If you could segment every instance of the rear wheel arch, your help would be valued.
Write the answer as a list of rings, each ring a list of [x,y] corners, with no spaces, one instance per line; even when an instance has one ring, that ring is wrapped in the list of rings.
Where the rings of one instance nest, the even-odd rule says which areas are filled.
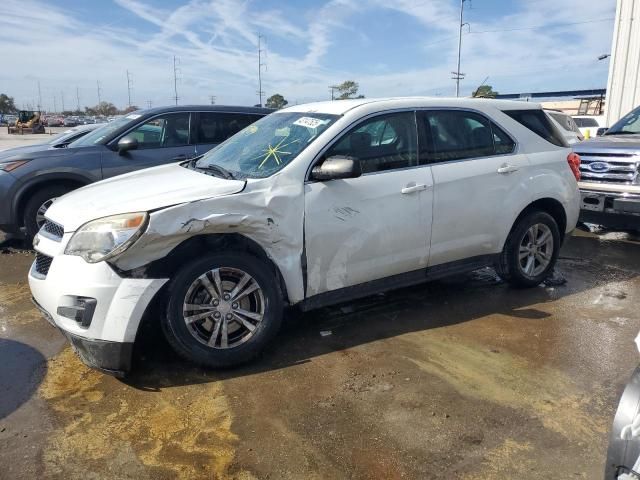
[[[550,215],[556,221],[560,233],[561,241],[564,240],[567,222],[567,217],[566,212],[562,203],[555,199],[547,197],[532,202],[524,208],[514,220],[508,233],[509,235],[519,223],[522,218],[535,211],[541,211]]]

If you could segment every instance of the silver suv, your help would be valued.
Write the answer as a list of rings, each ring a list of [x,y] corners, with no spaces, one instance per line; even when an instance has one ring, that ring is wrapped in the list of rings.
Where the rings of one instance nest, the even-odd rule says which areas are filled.
[[[637,107],[618,121],[602,136],[574,145],[574,150],[581,158],[581,179],[579,186],[581,193],[581,207],[580,220],[613,228],[640,230],[640,107]]]

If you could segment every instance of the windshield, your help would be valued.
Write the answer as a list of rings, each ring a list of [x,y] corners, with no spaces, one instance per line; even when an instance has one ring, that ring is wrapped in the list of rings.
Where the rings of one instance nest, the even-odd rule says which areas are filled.
[[[234,178],[265,178],[282,169],[294,159],[340,116],[335,115],[315,113],[288,112],[270,114],[242,130],[208,153],[195,164],[196,168],[205,169],[214,169],[218,166],[231,173]]]
[[[95,145],[99,144],[112,133],[131,122],[132,122],[139,118],[142,115],[138,113],[132,113],[117,119],[100,127],[70,144],[69,148],[83,147]]]
[[[640,107],[633,110],[616,122],[612,127],[608,129],[605,135],[626,134],[640,134]]]

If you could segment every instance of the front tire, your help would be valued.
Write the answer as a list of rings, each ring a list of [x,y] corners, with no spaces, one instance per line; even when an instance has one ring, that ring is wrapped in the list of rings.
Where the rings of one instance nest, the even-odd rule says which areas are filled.
[[[169,284],[168,291],[169,296],[166,315],[162,321],[162,329],[169,343],[179,355],[192,362],[211,367],[228,367],[244,363],[257,356],[273,338],[279,329],[283,314],[283,302],[278,280],[273,272],[264,262],[253,256],[231,252],[226,254],[209,254],[186,265]]]
[[[558,226],[554,218],[545,212],[539,211],[534,211],[522,217],[510,232],[496,265],[496,270],[501,278],[514,286],[521,288],[530,288],[538,285],[552,273],[558,258],[561,242],[561,238]]]
[[[44,216],[46,212],[55,199],[71,191],[71,189],[62,185],[52,185],[41,189],[35,192],[29,199],[26,204],[24,209],[23,222],[26,232],[27,241],[31,241],[38,232],[45,220]]]

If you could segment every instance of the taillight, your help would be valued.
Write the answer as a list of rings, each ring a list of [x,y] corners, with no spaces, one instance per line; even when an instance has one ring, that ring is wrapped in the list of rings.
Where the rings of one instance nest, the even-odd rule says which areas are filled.
[[[568,164],[577,181],[580,181],[581,175],[580,170],[580,166],[581,160],[578,154],[571,152],[567,157]]]

